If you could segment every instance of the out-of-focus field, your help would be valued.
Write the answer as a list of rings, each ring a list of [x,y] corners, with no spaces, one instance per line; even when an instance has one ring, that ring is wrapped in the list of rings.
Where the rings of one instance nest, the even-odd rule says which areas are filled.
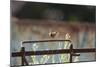
[[[31,40],[35,41],[36,40],[46,40],[59,39],[57,40],[61,39],[65,39],[66,34],[69,34],[70,38],[69,38],[72,42],[74,46],[74,48],[94,48],[96,45],[96,28],[95,24],[85,23],[87,22],[83,23],[85,22],[81,23],[83,22],[74,22],[62,21],[46,20],[38,20],[22,19],[18,19],[15,21],[14,22],[12,18],[11,27],[11,52],[13,52],[20,51],[21,43],[22,41]],[[85,61],[95,60],[95,54],[93,53],[88,55],[86,54],[82,54],[80,58],[79,56],[79,60],[82,61],[82,60]],[[57,36],[55,36],[55,38],[50,37],[49,34],[51,31],[55,31],[58,32]],[[17,63],[18,64],[20,63],[17,59],[16,62],[12,62],[12,65]],[[52,46],[53,48],[55,47],[56,49],[57,45],[56,46],[54,45],[50,46],[47,47],[50,47],[52,50]],[[87,56],[87,58],[84,57]],[[30,45],[29,47],[31,47]]]

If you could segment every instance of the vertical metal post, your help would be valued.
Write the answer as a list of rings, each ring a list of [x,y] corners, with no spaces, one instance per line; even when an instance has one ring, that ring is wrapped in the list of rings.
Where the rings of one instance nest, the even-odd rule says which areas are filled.
[[[70,63],[72,63],[72,59],[73,49],[73,45],[71,43],[70,48]]]
[[[75,54],[73,51],[73,44],[71,44],[70,49],[70,63],[74,62],[73,61],[72,59],[73,57],[74,56],[80,56],[80,54]]]
[[[22,61],[21,63],[23,63],[20,65],[24,66],[24,62],[25,52],[25,48],[23,46],[21,49],[22,55],[21,57]]]

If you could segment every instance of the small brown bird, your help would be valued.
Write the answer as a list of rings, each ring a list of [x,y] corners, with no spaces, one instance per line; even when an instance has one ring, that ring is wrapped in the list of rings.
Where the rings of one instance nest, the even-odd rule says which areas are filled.
[[[59,32],[50,32],[49,35],[50,37],[54,38],[57,34]]]

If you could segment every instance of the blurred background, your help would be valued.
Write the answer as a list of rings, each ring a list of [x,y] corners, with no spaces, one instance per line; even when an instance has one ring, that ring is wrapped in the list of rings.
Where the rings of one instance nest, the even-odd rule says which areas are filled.
[[[18,2],[14,1],[11,3],[12,12],[12,16],[19,17],[17,18],[24,19],[22,18],[27,19],[50,19],[54,20],[69,21],[77,21],[95,23],[96,17],[96,6],[88,5],[82,5],[84,6],[80,5],[66,4],[67,5],[63,4],[55,4],[45,3],[41,3],[35,2],[34,4],[31,2],[20,2],[22,1]]]
[[[63,40],[69,39],[71,40],[74,46],[74,48],[95,48],[96,46],[96,6],[88,5],[83,5],[69,4],[65,4],[47,3],[33,2],[17,1],[13,1],[11,0],[11,37],[11,52],[21,51],[20,50],[22,41],[31,40],[35,41],[36,40],[53,40],[65,39]],[[52,55],[46,56],[48,55],[40,56],[36,56],[26,57],[28,58],[28,62],[32,62],[33,64],[37,64],[54,63],[61,63],[70,61],[68,59],[69,57],[65,55],[67,54],[63,54],[61,55]],[[42,45],[35,44],[33,44],[26,46],[27,51],[28,50],[35,50],[42,49],[46,50],[51,49],[61,49],[70,48],[67,46],[71,44],[67,42],[59,42],[61,43],[57,43],[54,45],[46,45],[42,43],[39,43]],[[86,54],[80,53],[80,55],[79,57],[75,57],[74,56],[73,61],[94,61],[95,59],[95,53],[84,53]],[[21,62],[20,58],[12,58],[11,56],[11,65],[20,65]],[[53,38],[49,36],[50,31],[51,32],[57,32],[57,35]]]

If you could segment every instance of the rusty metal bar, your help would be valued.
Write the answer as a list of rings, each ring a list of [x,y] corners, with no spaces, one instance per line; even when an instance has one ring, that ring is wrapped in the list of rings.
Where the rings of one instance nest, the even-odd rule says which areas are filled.
[[[42,41],[23,41],[22,44],[29,43],[37,43],[40,42],[38,43],[43,42],[56,42],[65,41],[72,42],[69,40],[46,40]]]
[[[28,63],[25,57],[25,47],[22,47],[21,50],[21,55],[22,63],[21,61],[22,64],[20,65],[24,66],[24,62],[27,66],[28,64]]]
[[[73,45],[71,43],[70,48],[70,63],[72,63],[72,58],[73,54],[72,56],[73,52]]]
[[[25,48],[23,46],[21,49],[21,55],[22,53],[21,57],[22,63],[21,61],[22,65],[23,67],[24,65],[24,57],[25,53],[24,55],[25,51]]]
[[[25,56],[38,55],[45,55],[48,54],[46,55],[53,54],[63,54],[70,53],[70,49],[63,49],[61,50],[54,50],[42,51],[25,51]],[[94,48],[89,48],[85,49],[73,49],[73,53],[85,53],[92,52],[96,52],[96,49]],[[22,52],[12,52],[12,57],[22,56]]]
[[[72,60],[73,56],[80,56],[80,54],[78,54],[74,53],[73,49],[73,45],[71,43],[70,48],[70,63],[72,63],[74,61]]]

